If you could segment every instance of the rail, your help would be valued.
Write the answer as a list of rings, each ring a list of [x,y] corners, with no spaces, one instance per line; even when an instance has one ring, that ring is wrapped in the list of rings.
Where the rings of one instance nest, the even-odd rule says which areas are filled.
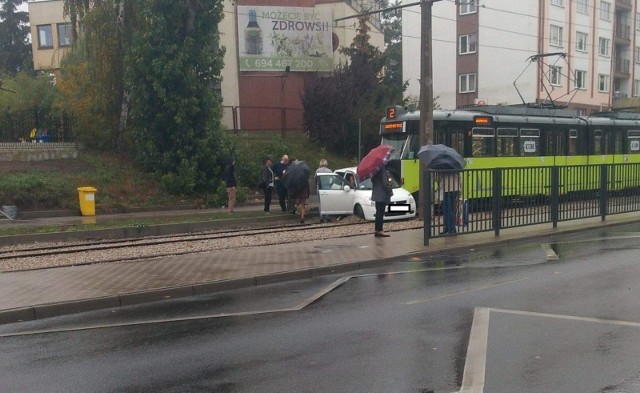
[[[422,201],[431,209],[425,209],[424,220],[424,244],[428,245],[430,238],[460,234],[494,231],[497,237],[502,229],[549,223],[555,228],[559,222],[599,216],[603,222],[607,215],[640,211],[640,163],[515,168],[477,169],[460,172],[424,172],[423,182],[431,186]]]

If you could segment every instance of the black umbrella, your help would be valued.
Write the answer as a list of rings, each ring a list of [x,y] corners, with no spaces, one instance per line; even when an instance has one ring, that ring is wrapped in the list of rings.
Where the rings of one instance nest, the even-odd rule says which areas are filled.
[[[290,191],[294,193],[298,191],[303,189],[308,183],[309,178],[311,173],[310,169],[304,161],[295,161],[289,165],[284,174],[281,181],[284,186]]]
[[[420,160],[425,164],[428,169],[439,170],[463,170],[465,166],[465,162],[461,155],[454,149],[441,144],[435,145],[426,145],[421,147],[417,155]]]

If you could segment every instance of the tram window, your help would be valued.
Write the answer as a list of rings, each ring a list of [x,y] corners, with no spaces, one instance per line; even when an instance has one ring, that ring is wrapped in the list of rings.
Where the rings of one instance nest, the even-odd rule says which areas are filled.
[[[541,151],[540,134],[540,130],[536,129],[520,129],[520,154],[523,156],[539,156]]]
[[[603,142],[602,131],[600,130],[596,130],[594,131],[593,142],[593,149],[592,153],[596,155],[598,155],[603,154],[604,140]]]
[[[518,132],[517,128],[497,128],[497,155],[500,157],[517,156],[517,138]]]
[[[568,155],[578,155],[578,130],[574,129],[570,129],[569,134]]]
[[[640,130],[629,130],[627,133],[627,152],[630,154],[639,154],[640,152]]]
[[[494,146],[495,132],[494,128],[482,128],[478,127],[472,129],[472,157],[491,157],[495,156]]]

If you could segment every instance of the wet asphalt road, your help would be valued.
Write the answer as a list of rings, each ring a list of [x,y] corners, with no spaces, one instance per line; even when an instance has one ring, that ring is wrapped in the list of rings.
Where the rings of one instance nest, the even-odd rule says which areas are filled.
[[[484,392],[640,392],[640,250],[640,226],[629,226],[603,232],[587,232],[549,242],[560,258],[549,262],[539,242],[496,250],[488,249],[422,259],[410,258],[354,276],[338,275],[120,309],[114,309],[0,327],[0,377],[3,391],[56,392],[452,392],[460,390],[465,373],[484,376]],[[485,339],[469,338],[478,308],[488,309],[488,327]],[[484,348],[478,362],[467,361],[468,347]],[[37,330],[61,330],[33,334]]]

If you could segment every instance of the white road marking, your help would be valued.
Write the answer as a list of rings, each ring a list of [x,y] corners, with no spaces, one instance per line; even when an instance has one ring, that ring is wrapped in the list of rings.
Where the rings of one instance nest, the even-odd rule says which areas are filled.
[[[404,303],[402,304],[408,305],[412,305],[441,299],[445,298],[469,293],[491,288],[514,283],[528,279],[526,278],[522,278],[518,279],[501,282],[496,283],[489,285],[464,290],[426,298],[418,299]]]
[[[458,393],[483,393],[485,379],[486,361],[487,348],[488,344],[489,325],[490,309],[479,307],[475,308],[474,315],[467,352],[461,389]]]

